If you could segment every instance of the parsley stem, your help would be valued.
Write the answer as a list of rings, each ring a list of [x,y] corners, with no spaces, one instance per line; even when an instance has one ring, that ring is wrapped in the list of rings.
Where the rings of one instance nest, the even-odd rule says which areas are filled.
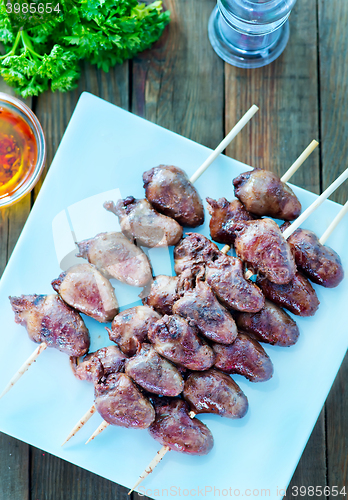
[[[0,60],[12,55],[14,55],[18,45],[21,38],[21,33],[20,30],[17,34],[12,48],[11,51],[10,51],[4,55],[0,57]]]
[[[42,58],[44,57],[36,52],[35,51],[33,47],[29,36],[26,31],[23,30],[19,33],[21,33],[21,37],[23,45],[24,45],[25,49],[28,49],[32,54],[40,59],[44,59]]]

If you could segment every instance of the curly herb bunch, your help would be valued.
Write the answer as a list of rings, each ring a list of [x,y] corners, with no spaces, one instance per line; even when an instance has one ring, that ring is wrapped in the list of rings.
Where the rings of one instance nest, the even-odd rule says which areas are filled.
[[[67,91],[75,87],[80,75],[79,60],[86,59],[106,72],[114,65],[130,58],[149,47],[158,40],[169,21],[170,12],[162,12],[162,1],[156,1],[148,5],[132,0],[59,0],[60,7],[59,14],[50,16],[47,22],[28,27],[24,24],[25,29],[17,30],[7,12],[5,3],[0,3],[0,41],[3,47],[0,56],[0,73],[6,82],[14,88],[24,98],[42,93],[50,86],[52,90]]]

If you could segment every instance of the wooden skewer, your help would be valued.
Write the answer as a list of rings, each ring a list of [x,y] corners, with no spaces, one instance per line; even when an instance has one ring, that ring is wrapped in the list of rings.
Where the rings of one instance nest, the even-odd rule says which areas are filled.
[[[139,477],[139,478],[135,484],[132,488],[128,493],[129,496],[149,474],[152,473],[155,468],[161,461],[165,455],[171,449],[167,446],[163,446],[157,453],[153,460],[151,461],[144,471]],[[190,411],[189,415],[192,420],[196,415],[195,411]]]
[[[87,444],[91,441],[98,435],[106,429],[110,424],[104,420],[103,421],[100,425],[96,430],[86,442],[85,444]]]
[[[221,253],[222,253],[226,255],[231,248],[229,245],[226,245],[222,248]]]
[[[0,399],[6,394],[29,368],[33,362],[35,362],[37,358],[48,346],[45,342],[42,342],[37,348],[24,363],[18,371],[17,371],[1,394]]]
[[[319,144],[317,140],[313,140],[309,145],[297,159],[289,168],[280,179],[283,182],[287,182],[292,176],[299,168]],[[225,245],[221,251],[226,254],[230,249],[231,247],[229,245]]]
[[[335,218],[333,220],[321,237],[319,240],[320,242],[323,246],[331,234],[345,215],[348,213],[348,201],[347,201]]]
[[[129,496],[139,485],[154,469],[160,462],[168,451],[171,449],[167,446],[163,446],[157,453],[153,460],[151,461],[144,471],[140,476],[138,480],[132,488],[128,493]]]
[[[217,147],[209,156],[205,161],[197,170],[190,179],[191,183],[194,183],[203,173],[220,154],[230,143],[242,129],[246,125],[259,109],[256,105],[253,105],[238,122],[232,129],[229,133],[221,142]]]
[[[328,198],[348,177],[348,168],[318,197],[290,226],[283,233],[284,238],[287,239],[307,218]]]
[[[309,145],[303,152],[299,157],[293,164],[285,173],[281,178],[280,180],[285,183],[289,181],[289,180],[314,150],[319,144],[317,140],[313,140]]]
[[[77,423],[61,446],[63,446],[79,431],[92,416],[96,411],[96,408],[94,404],[92,406],[85,414]]]

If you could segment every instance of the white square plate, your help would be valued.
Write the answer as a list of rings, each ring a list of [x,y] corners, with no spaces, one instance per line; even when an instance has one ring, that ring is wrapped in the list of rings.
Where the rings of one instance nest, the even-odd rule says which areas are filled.
[[[190,176],[206,158],[210,151],[204,147],[138,117],[85,92],[81,97],[38,197],[0,283],[1,350],[0,377],[0,392],[15,371],[36,347],[29,339],[24,328],[14,323],[14,316],[8,299],[9,295],[53,293],[50,282],[58,276],[63,268],[74,261],[74,239],[70,232],[72,227],[78,240],[94,236],[97,232],[119,229],[117,218],[102,208],[102,202],[107,199],[127,196],[144,197],[141,173],[158,164],[172,164],[182,167]],[[289,349],[264,345],[274,364],[275,372],[271,381],[254,384],[239,376],[234,377],[248,397],[249,411],[245,418],[235,421],[205,414],[200,417],[211,429],[216,443],[212,452],[205,457],[193,457],[173,452],[168,453],[162,462],[140,487],[140,492],[154,498],[169,496],[238,496],[247,495],[254,490],[270,490],[262,495],[275,500],[281,498],[290,480],[322,407],[347,349],[347,309],[348,283],[346,279],[335,289],[326,289],[315,285],[321,304],[314,318],[296,318],[301,334],[298,343]],[[85,427],[62,449],[61,444],[73,426],[93,403],[93,385],[75,379],[70,369],[67,356],[53,349],[45,351],[16,385],[0,402],[0,430],[8,434],[122,485],[130,488],[161,446],[145,431],[110,427],[86,447],[85,441],[101,422],[100,415],[94,415]],[[221,155],[195,184],[201,196],[233,198],[232,178],[251,167]],[[339,210],[340,205],[327,201],[308,220],[304,226],[321,235]],[[341,256],[346,272],[348,268],[348,221],[346,217],[328,242]],[[172,253],[163,249],[149,251],[155,274],[172,274]],[[113,282],[122,309],[137,303],[139,290]],[[92,339],[92,350],[110,343],[103,326],[85,317]],[[316,195],[294,187],[304,209],[315,199]],[[205,224],[197,230],[209,237],[209,217],[207,213]]]

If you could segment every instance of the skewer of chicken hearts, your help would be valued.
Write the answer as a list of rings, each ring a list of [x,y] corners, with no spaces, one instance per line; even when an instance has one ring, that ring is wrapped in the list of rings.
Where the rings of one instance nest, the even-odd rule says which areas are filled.
[[[131,240],[135,240],[138,245],[149,247],[159,247],[175,245],[180,239],[182,235],[182,226],[196,227],[204,222],[204,208],[199,195],[193,184],[229,144],[258,110],[257,106],[253,105],[205,161],[190,179],[183,170],[175,166],[161,165],[151,169],[143,174],[144,185],[147,198],[138,200],[131,196],[118,200],[116,204],[111,201],[104,202],[104,208],[118,216],[122,232]]]
[[[107,328],[109,334],[110,340],[116,342],[118,347],[114,349],[121,349],[123,360],[135,355],[140,348],[142,343],[146,338],[149,327],[161,317],[161,316],[148,306],[137,306],[121,312],[113,320],[111,330]],[[86,363],[82,366],[73,371],[78,378],[80,372],[85,373],[85,366],[93,367],[96,362],[98,366],[97,374],[104,374],[100,366],[100,362],[105,363],[103,351],[101,350],[101,357],[91,359],[87,358]],[[64,444],[83,427],[83,426],[96,411],[94,403],[91,407],[79,421],[69,435]],[[103,424],[106,429],[108,423],[104,421]],[[104,429],[100,429],[100,432]]]
[[[235,186],[235,194],[238,199],[229,203],[224,197],[218,201],[208,198],[208,210],[212,218],[210,222],[210,229],[212,237],[215,241],[228,244],[223,248],[226,253],[231,249],[229,245],[235,241],[236,235],[234,221],[251,221],[265,215],[271,216],[286,220],[296,219],[301,210],[301,206],[296,196],[286,183],[300,167],[318,145],[317,141],[313,140],[310,144],[290,167],[280,179],[271,171],[256,169],[240,174],[233,182]]]
[[[36,295],[23,296],[20,298],[10,297],[11,304],[15,314],[15,321],[27,327],[29,338],[41,344],[16,373],[7,386],[0,397],[4,395],[19,379],[43,350],[50,346],[55,347],[71,356],[82,356],[88,351],[89,343],[88,332],[78,312],[82,312],[100,322],[110,322],[118,312],[118,304],[111,283],[93,266],[87,263],[73,266],[52,282],[52,287],[59,295],[40,296]]]
[[[95,389],[95,403],[85,415],[75,426],[63,444],[67,442],[88,420],[97,410],[104,419],[103,430],[109,424],[135,428],[147,428],[154,419],[154,412],[147,398],[141,394],[134,382],[145,390],[154,394],[173,397],[178,395],[183,391],[184,382],[177,368],[159,355],[150,344],[144,343],[139,347],[137,354],[129,359],[118,347],[114,346],[103,348],[87,356],[74,370],[75,375],[79,380],[93,381]],[[100,426],[86,444],[101,432]],[[121,373],[124,369],[125,373]]]
[[[255,334],[259,340],[279,345],[292,345],[296,342],[299,333],[297,328],[288,315],[274,305],[273,307],[267,302],[257,311],[240,310],[235,318],[238,326],[245,330],[243,317],[249,324],[247,331]],[[294,277],[288,284],[276,284],[258,275],[258,279],[256,283],[266,297],[296,314],[302,316],[313,316],[320,304],[314,289],[305,277],[297,272]],[[235,200],[230,203],[224,198],[217,201],[208,198],[212,218],[210,222],[211,234],[215,240],[225,243],[234,241],[236,222],[241,225],[247,220],[252,220],[252,216],[248,213],[239,201]],[[268,283],[268,288],[272,288],[282,292],[283,300],[277,300],[274,294],[270,295],[262,285]],[[248,280],[254,273],[249,269],[244,276]],[[226,245],[221,252],[229,252],[230,246]],[[270,258],[266,255],[264,260],[266,265]],[[281,334],[281,324],[286,325]],[[254,331],[251,331],[251,324],[255,326]],[[260,328],[255,327],[260,320]]]
[[[29,367],[47,347],[52,347],[71,356],[81,356],[87,353],[90,345],[90,340],[88,331],[79,313],[66,304],[58,295],[53,294],[51,295],[23,295],[20,297],[9,297],[12,308],[15,314],[15,322],[26,327],[30,339],[40,344],[34,352],[16,373],[12,378],[1,394],[0,398],[6,394],[26,371]]]
[[[197,269],[203,269],[205,280],[217,298],[226,306],[231,309],[247,312],[257,312],[263,308],[265,301],[264,297],[260,289],[252,282],[244,278],[243,265],[240,259],[225,254],[226,249],[220,251],[216,245],[204,236],[198,233],[188,233],[185,237],[174,249],[174,268],[176,273],[180,275],[180,280],[190,282],[195,274]]]
[[[150,383],[143,380],[136,375],[139,371],[141,365],[143,370],[148,370],[147,378],[158,379],[157,385],[161,388],[161,382],[165,383],[167,379],[165,372],[173,373],[170,367],[174,367],[169,361],[185,368],[197,370],[206,370],[214,364],[214,355],[212,350],[198,335],[198,329],[193,326],[189,325],[187,321],[179,316],[165,316],[161,318],[159,314],[147,306],[138,306],[124,311],[114,318],[111,330],[108,329],[110,340],[117,342],[124,354],[134,356],[126,361],[125,373],[146,390],[152,393],[173,396],[181,393],[180,387],[175,395],[172,390],[167,392],[164,386],[160,390],[155,390],[155,380]],[[75,427],[70,436],[74,434],[93,413],[92,407]],[[91,439],[105,429],[111,421],[107,420],[96,430]],[[153,343],[153,347],[148,344],[141,344],[147,336]]]
[[[213,351],[199,336],[199,333],[210,339],[228,344],[235,341],[237,336],[236,327],[231,315],[220,305],[211,291],[203,288],[203,300],[210,301],[204,313],[196,302],[194,295],[199,300],[197,293],[204,284],[197,280],[197,290],[192,293],[184,294],[183,298],[177,301],[170,316],[166,315],[158,320],[155,316],[152,323],[148,327],[147,335],[157,353],[173,363],[190,370],[200,371],[207,370],[213,366],[215,359]],[[273,366],[260,345],[255,352],[255,346],[259,344],[251,339],[247,339],[243,346],[237,342],[234,354],[236,361],[236,369],[229,372],[240,373],[247,376],[252,371],[257,371],[257,367],[264,363]],[[111,331],[109,331],[110,339],[118,342],[121,348],[124,349],[124,340],[129,340],[127,331],[122,327],[119,314],[114,320]],[[267,376],[258,374],[247,378],[257,380],[267,380],[273,372],[273,367]],[[101,432],[108,425],[104,423],[95,431],[91,439]],[[139,382],[130,372],[132,378],[148,391],[153,392],[150,387]],[[124,314],[127,322],[132,315],[131,310],[127,310],[120,314]],[[127,361],[126,374],[129,368],[133,361]],[[143,306],[139,306],[133,309],[150,309]],[[220,318],[217,322],[211,318],[216,315]],[[237,360],[238,356],[243,358],[243,362]],[[232,354],[230,353],[230,363],[232,363]],[[152,311],[153,316],[158,314]],[[246,359],[250,364],[244,362]]]
[[[143,343],[139,351],[131,358],[126,361],[125,368],[125,375],[138,384],[140,387],[153,394],[173,397],[177,396],[182,392],[184,383],[181,375],[177,367],[162,356],[161,357],[151,344]],[[87,441],[86,445],[105,429],[108,425],[116,423],[105,413],[99,411],[104,420]]]
[[[273,172],[258,169],[242,174],[234,179],[235,193],[245,207],[238,210],[238,204],[235,205],[238,219],[233,225],[233,240],[238,257],[251,269],[264,274],[272,283],[283,284],[289,283],[294,278],[296,271],[295,263],[289,246],[284,239],[278,226],[272,219],[261,219],[253,220],[254,215],[269,215],[287,220],[291,220],[297,217],[301,210],[301,206],[296,196],[283,180],[288,180],[317,146],[317,141],[313,141],[288,170],[280,180]],[[210,205],[209,212],[213,211],[214,207]],[[213,203],[217,209],[217,202]],[[212,200],[208,199],[208,203]]]
[[[348,203],[346,203],[319,240],[312,231],[297,229],[289,236],[288,240],[295,258],[296,263],[299,269],[304,275],[298,272],[293,281],[286,285],[277,285],[262,277],[257,277],[257,283],[262,290],[265,296],[280,306],[284,307],[296,315],[305,316],[312,316],[316,311],[319,305],[319,301],[312,286],[305,276],[315,283],[329,288],[336,287],[342,280],[344,276],[344,272],[340,258],[336,252],[324,244],[329,236],[343,217],[348,211]],[[291,226],[284,231],[291,229]]]
[[[235,247],[237,254],[247,265],[252,271],[259,272],[270,282],[276,285],[285,285],[290,283],[294,280],[296,272],[295,261],[289,243],[285,241],[314,210],[343,182],[348,178],[348,168],[293,224],[285,230],[282,237],[281,232],[275,222],[270,219],[266,219],[250,220],[242,210],[236,212],[237,217],[241,216],[240,220],[219,231],[218,223],[212,223],[211,226],[218,234],[218,239],[221,233],[223,238],[228,235],[226,233],[232,232]],[[214,202],[210,207],[210,211],[214,213],[214,209],[227,208],[222,206],[223,199],[218,202]],[[277,244],[275,251],[274,245],[275,241]],[[230,207],[231,212],[234,210]]]
[[[323,286],[331,288],[337,286],[343,278],[344,273],[340,259],[336,252],[329,247],[324,246],[327,239],[348,210],[346,204],[320,239],[311,231],[298,228],[287,240],[290,246],[296,265],[301,272],[314,282]],[[212,216],[210,223],[210,229],[212,238],[216,241],[223,243],[233,243],[236,236],[235,230],[237,221],[241,222],[253,220],[253,216],[247,212],[243,205],[237,200],[230,202],[223,198],[217,201],[207,197],[209,209]],[[289,222],[285,222],[280,228],[282,232],[290,226]]]
[[[154,458],[146,468],[128,494],[132,493],[139,485],[154,469],[168,451],[172,450],[184,453],[203,455],[211,450],[213,443],[212,436],[206,434],[206,427],[194,415],[202,413],[213,413],[225,417],[234,419],[244,417],[248,409],[248,400],[237,384],[227,375],[215,369],[211,369],[203,372],[192,372],[186,380],[183,394],[185,401],[175,399],[170,401],[167,397],[155,401],[156,420],[149,428],[150,434],[163,445]],[[191,428],[195,428],[195,442],[191,442],[189,434]],[[205,437],[203,447],[202,442],[203,436]],[[199,430],[203,430],[203,435],[198,431]]]
[[[325,245],[327,240],[344,216],[348,211],[348,201],[346,203],[320,238],[317,237],[314,232],[304,229],[298,228],[289,236],[288,241],[294,256],[296,264],[300,271],[313,282],[328,288],[334,288],[343,280],[344,273],[340,257],[333,249]],[[289,227],[289,223],[285,223],[280,227],[283,231]]]
[[[347,169],[298,219],[284,231],[285,236],[290,230],[295,233],[289,237],[289,244],[299,269],[315,282],[324,286],[330,287],[337,286],[342,279],[344,274],[339,256],[331,249],[322,245],[344,215],[347,209],[346,205],[342,210],[342,214],[338,215],[320,240],[311,232],[297,229],[298,225],[304,221],[348,176]],[[257,276],[257,283],[266,297],[276,304],[289,310],[296,315],[305,316],[310,316],[314,315],[319,305],[319,301],[313,288],[305,276],[297,272],[292,280],[286,284],[277,284],[263,276]],[[245,221],[245,212],[238,207],[238,202],[233,202],[227,207],[223,200],[218,201],[215,206],[211,205],[214,217],[215,211],[219,216],[223,213],[236,214],[238,218],[241,212]],[[218,238],[228,238],[228,234],[233,234],[234,230],[233,225],[223,225],[216,221],[210,226],[215,228]],[[283,229],[289,224],[284,224]],[[230,248],[226,245],[225,249]]]
[[[191,325],[183,318],[177,315],[169,316],[166,315],[150,325],[147,334],[148,338],[152,343],[151,352],[160,359],[170,365],[172,363],[181,367],[192,370],[206,370],[213,366],[215,357],[213,351],[199,336],[199,331],[195,326]],[[106,424],[102,423],[92,436],[88,442],[106,428]],[[132,361],[127,361],[126,372],[132,366]],[[134,357],[142,356],[142,350]],[[154,370],[153,377],[158,377],[158,374]],[[145,389],[149,390],[149,386],[145,387],[141,384]],[[109,338],[113,338],[112,331]],[[152,369],[150,363],[148,368]],[[164,394],[162,392],[155,394]],[[137,306],[141,308],[145,306]],[[119,319],[116,316],[115,320]]]
[[[317,141],[313,140],[300,156],[281,178],[271,171],[260,169],[256,169],[241,174],[233,180],[235,191],[235,196],[241,201],[248,212],[259,217],[264,216],[268,216],[285,220],[294,220],[301,214],[301,204],[291,189],[286,183],[298,169],[318,145]]]
[[[203,281],[203,266],[208,264],[210,260],[216,260],[220,253],[216,245],[202,235],[190,232],[175,250],[175,269],[179,276],[157,276],[147,291],[143,303],[153,307],[158,313],[171,315],[175,312],[195,322],[203,336],[206,331],[212,331],[215,336],[209,338],[216,341],[215,326],[219,329],[219,343],[223,343],[223,336],[227,326],[229,331],[228,337],[236,331],[235,324],[230,322],[230,315],[220,302],[216,308],[216,300],[208,283]],[[234,290],[235,279],[229,279],[234,275],[229,273],[221,278],[222,286],[217,289],[228,304],[228,307],[234,309],[233,317],[240,329],[254,335],[257,340],[279,346],[290,346],[296,343],[299,336],[299,330],[293,319],[281,309],[274,304],[266,300],[261,309],[257,310],[252,307],[254,303],[246,294],[247,288],[243,287],[244,282],[251,287],[251,291],[258,290],[251,282],[245,280],[242,269],[239,269],[239,281],[242,285]],[[258,291],[256,298],[263,295]],[[223,292],[223,283],[227,291]],[[241,296],[238,298],[238,289]],[[212,315],[215,321],[211,321]],[[196,267],[195,271],[190,270]]]
[[[257,282],[266,297],[277,304],[286,308],[295,314],[302,316],[313,316],[319,305],[319,301],[309,281],[301,274],[297,272],[294,279],[288,285],[278,285],[269,281],[267,278],[258,276]],[[300,245],[301,254],[296,247],[296,235],[294,235],[294,254],[299,253],[298,260],[299,264],[311,279],[325,286],[336,286],[343,279],[343,270],[339,257],[333,250],[323,246],[313,233],[309,235],[314,243],[314,249],[310,248],[304,251],[305,246]],[[284,238],[289,238],[315,209],[319,207],[332,193],[339,186],[348,178],[348,169],[346,169],[301,215],[291,226],[285,229],[283,234]],[[318,248],[323,258],[322,262],[317,260],[311,261],[310,257]],[[331,228],[334,229],[341,218],[339,216]],[[329,270],[327,270],[325,264],[329,264]],[[346,206],[341,209],[346,212]],[[308,231],[304,235],[308,238]]]

